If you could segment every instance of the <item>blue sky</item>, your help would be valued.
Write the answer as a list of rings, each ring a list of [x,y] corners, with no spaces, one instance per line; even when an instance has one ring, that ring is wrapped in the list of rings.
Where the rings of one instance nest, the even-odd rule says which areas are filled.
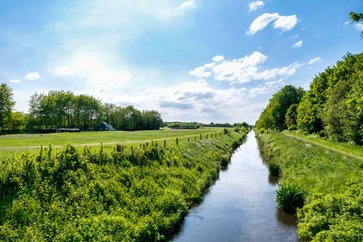
[[[255,1],[233,0],[106,0],[52,0],[12,1],[0,0],[0,82],[8,83],[13,90],[17,110],[27,112],[29,97],[36,92],[45,93],[51,90],[70,90],[77,94],[83,93],[92,95],[103,101],[120,105],[133,105],[140,109],[154,109],[160,111],[165,120],[213,122],[248,122],[253,124],[273,93],[286,83],[307,88],[315,75],[332,65],[348,52],[357,53],[362,51],[363,41],[358,34],[363,26],[350,23],[348,15],[351,10],[363,12],[362,0],[343,1],[339,0],[291,0],[281,1],[275,0]]]

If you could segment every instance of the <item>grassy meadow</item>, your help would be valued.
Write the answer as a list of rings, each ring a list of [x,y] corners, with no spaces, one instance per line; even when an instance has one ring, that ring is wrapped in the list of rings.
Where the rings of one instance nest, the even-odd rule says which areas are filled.
[[[258,139],[263,157],[267,163],[273,163],[279,165],[282,173],[281,178],[282,185],[296,185],[302,188],[306,195],[306,199],[304,207],[298,211],[298,232],[299,236],[302,241],[362,241],[363,236],[363,162],[362,147],[339,143],[312,136],[304,136],[300,134],[288,132],[272,132],[258,135]],[[348,156],[353,153],[356,157]]]
[[[179,130],[169,129],[138,131],[123,131],[101,132],[60,133],[42,134],[30,134],[8,135],[0,136],[0,159],[12,158],[13,154],[21,154],[25,152],[36,153],[40,149],[40,145],[46,147],[51,145],[55,148],[60,148],[64,145],[70,144],[78,147],[89,146],[100,146],[101,142],[106,148],[112,148],[117,144],[138,144],[147,142],[152,140],[159,141],[167,140],[168,145],[175,145],[175,139],[178,138],[180,142],[187,142],[188,138],[192,141],[196,136],[199,140],[200,135],[213,134],[223,132],[223,128],[204,128],[202,129],[183,129]]]
[[[0,234],[0,241],[42,241],[46,240],[59,241],[158,241],[168,239],[178,226],[190,207],[201,201],[205,192],[218,176],[220,168],[226,165],[224,157],[230,158],[233,152],[245,139],[248,130],[243,130],[238,133],[232,129],[211,137],[183,142],[165,147],[159,143],[153,142],[146,144],[131,146],[120,145],[115,149],[107,150],[101,147],[93,149],[68,145],[60,149],[43,148],[34,154],[20,156],[6,161],[0,161]],[[182,131],[159,131],[168,132],[172,135],[186,134]]]

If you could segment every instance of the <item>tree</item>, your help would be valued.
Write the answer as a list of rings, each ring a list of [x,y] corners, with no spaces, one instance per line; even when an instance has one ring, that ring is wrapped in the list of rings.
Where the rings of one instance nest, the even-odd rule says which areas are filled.
[[[11,113],[12,109],[15,104],[15,103],[13,100],[13,95],[12,90],[7,84],[3,83],[1,83],[0,86],[0,126],[1,132],[4,128],[5,120],[10,118]]]
[[[142,121],[142,128],[148,130],[156,130],[160,128],[163,125],[163,121],[161,117],[161,114],[156,111],[152,110],[153,111],[144,111],[141,113]]]
[[[285,116],[285,121],[288,129],[291,130],[296,130],[297,128],[297,110],[298,104],[292,104],[287,111],[287,112]]]
[[[10,121],[8,125],[8,129],[12,130],[13,131],[20,131],[25,129],[27,122],[27,118],[26,114],[25,114],[21,112],[12,112],[10,116]]]
[[[363,13],[356,13],[352,11],[351,13],[350,11],[350,18],[353,22],[357,22],[359,24],[363,24]],[[363,38],[363,30],[361,33],[361,37]]]
[[[301,88],[297,88],[291,85],[287,85],[273,95],[273,97],[269,101],[268,105],[261,114],[259,118],[256,123],[257,130],[261,128],[267,129],[271,129],[280,131],[287,128],[285,121],[285,117],[287,112],[289,108],[292,104],[298,104],[301,100],[304,94],[304,90]]]

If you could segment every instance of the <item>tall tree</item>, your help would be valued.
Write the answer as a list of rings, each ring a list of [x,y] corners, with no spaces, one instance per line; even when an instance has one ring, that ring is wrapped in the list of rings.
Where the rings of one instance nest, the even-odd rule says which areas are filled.
[[[268,129],[279,130],[280,131],[287,128],[286,124],[285,119],[286,114],[289,108],[293,104],[298,104],[301,100],[304,94],[304,90],[301,88],[297,88],[291,85],[287,85],[271,97],[267,106],[261,114],[259,118],[256,123],[256,128],[258,129],[263,128]]]
[[[1,132],[4,128],[5,120],[10,118],[11,113],[12,109],[15,104],[15,103],[13,100],[13,95],[12,90],[7,84],[3,83],[1,83],[0,86],[0,126]]]

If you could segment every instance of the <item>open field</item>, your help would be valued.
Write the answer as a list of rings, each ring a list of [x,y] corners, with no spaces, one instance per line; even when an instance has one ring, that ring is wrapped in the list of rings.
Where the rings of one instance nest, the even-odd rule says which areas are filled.
[[[361,147],[338,143],[315,137],[305,136],[287,132],[277,133],[272,133],[258,135],[261,151],[266,162],[278,164],[282,171],[282,178],[281,183],[287,185],[296,184],[302,188],[306,194],[306,201],[304,207],[298,211],[298,231],[300,239],[304,241],[361,241],[363,234],[363,223],[361,218],[363,217],[363,198],[362,194],[363,188],[363,157],[360,152]],[[350,155],[353,150],[355,155]]]
[[[10,135],[0,136],[0,159],[4,159],[12,157],[15,154],[20,154],[26,152],[33,152],[39,150],[40,146],[44,146],[45,147],[51,145],[55,148],[60,148],[64,145],[71,144],[78,147],[89,146],[100,146],[101,142],[106,147],[110,147],[116,144],[135,144],[144,143],[152,140],[156,141],[167,140],[173,140],[174,142],[168,142],[168,144],[175,144],[175,137],[178,138],[180,142],[185,142],[188,138],[193,139],[201,135],[213,134],[222,132],[224,128],[205,128],[201,129],[194,129],[178,130],[166,129],[147,131],[124,131],[102,132],[91,132],[69,133],[36,134],[30,134]]]

